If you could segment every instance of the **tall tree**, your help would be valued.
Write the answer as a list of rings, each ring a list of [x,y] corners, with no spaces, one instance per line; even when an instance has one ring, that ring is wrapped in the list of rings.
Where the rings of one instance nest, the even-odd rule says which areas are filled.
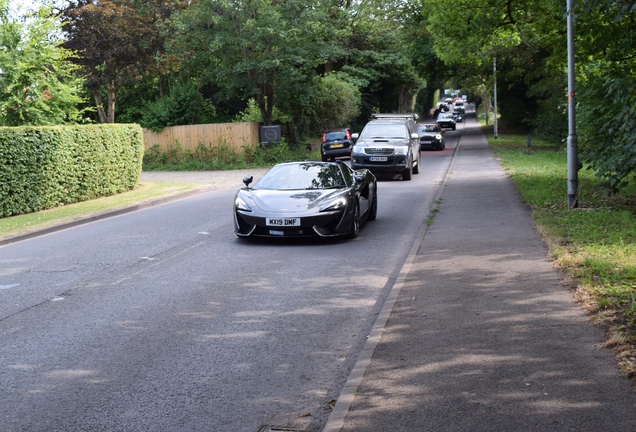
[[[313,64],[314,57],[310,52],[312,45],[311,37],[303,23],[303,17],[312,10],[312,5],[298,0],[202,0],[193,4],[181,17],[179,31],[182,37],[177,48],[194,54],[191,60],[203,71],[203,79],[217,85],[224,99],[238,98],[245,99],[252,97],[256,100],[265,123],[271,124],[277,89],[287,81],[298,77],[298,72]]]
[[[50,8],[42,8],[27,16],[16,18],[9,13],[9,0],[0,0],[0,124],[7,126],[34,125],[51,125],[77,122],[82,120],[82,110],[78,107],[83,103],[82,93],[83,79],[77,76],[76,71],[77,67],[68,60],[72,52],[60,47],[61,41],[57,38],[60,29],[57,19],[51,15]]]
[[[636,2],[632,0],[607,0],[602,2],[589,0],[583,0],[577,11],[577,41],[580,52],[578,58],[578,124],[581,159],[589,164],[599,177],[604,178],[611,191],[617,191],[631,182],[636,182],[636,91],[636,40],[633,35],[636,34]]]
[[[63,11],[64,24],[63,29],[68,39],[64,46],[77,52],[76,62],[81,65],[88,78],[87,86],[93,96],[100,121],[104,123],[113,123],[115,119],[115,107],[117,91],[124,86],[132,84],[140,80],[144,73],[161,73],[161,67],[166,64],[163,52],[165,33],[162,26],[174,10],[185,5],[185,1],[176,0],[172,1],[98,0],[79,0],[71,2]],[[101,99],[103,90],[107,99],[106,107]]]

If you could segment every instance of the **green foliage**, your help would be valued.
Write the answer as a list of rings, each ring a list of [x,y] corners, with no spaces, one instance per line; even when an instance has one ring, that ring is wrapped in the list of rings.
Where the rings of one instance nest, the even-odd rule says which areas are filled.
[[[341,73],[332,73],[325,76],[315,76],[311,81],[304,84],[303,89],[295,88],[283,90],[280,104],[283,111],[294,113],[294,122],[304,135],[315,136],[322,133],[325,129],[349,126],[360,115],[360,103],[361,97],[360,90],[348,80],[346,75]],[[288,92],[296,92],[296,98],[292,97]]]
[[[602,61],[596,64],[589,64],[586,70],[585,80],[580,90],[578,125],[580,140],[580,158],[589,164],[590,169],[594,170],[600,178],[604,179],[610,190],[615,192],[627,186],[629,182],[633,182],[636,171],[636,73],[629,65],[621,63],[615,64]]]
[[[143,167],[145,171],[155,170],[159,171],[166,170],[174,171],[193,170],[216,170],[268,166],[289,160],[304,160],[311,157],[304,146],[288,144],[282,139],[275,143],[265,145],[261,144],[254,147],[244,145],[242,156],[233,148],[223,142],[205,145],[201,143],[194,151],[182,147],[178,142],[163,151],[156,145],[147,150],[143,158]]]
[[[210,106],[206,106],[196,85],[193,81],[185,82],[177,81],[171,88],[170,94],[153,102],[147,103],[140,121],[141,126],[151,130],[157,132],[168,126],[195,124],[200,124],[205,122],[211,117],[207,113],[213,110]]]
[[[79,106],[83,102],[82,91],[83,79],[77,76],[77,67],[70,62],[71,52],[60,47],[58,37],[59,25],[49,8],[42,8],[28,17],[19,20],[9,17],[7,10],[8,0],[0,0],[0,126],[38,125],[51,125],[81,122],[83,113]]]
[[[0,128],[0,217],[32,212],[112,194],[131,189],[137,184],[140,175],[143,151],[143,134],[139,125],[87,125],[81,126]]]

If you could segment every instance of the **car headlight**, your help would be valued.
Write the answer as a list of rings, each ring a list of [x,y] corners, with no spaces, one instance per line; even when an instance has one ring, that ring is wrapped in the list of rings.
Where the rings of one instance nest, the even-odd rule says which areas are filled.
[[[235,207],[239,210],[251,212],[251,209],[244,199],[239,196],[238,195],[235,199]]]
[[[362,147],[358,145],[354,145],[352,151],[352,155],[364,155],[365,153],[363,147]]]
[[[440,134],[438,134],[434,137],[438,140],[441,140],[442,139],[442,135]]]
[[[320,210],[323,211],[332,211],[339,210],[347,206],[347,200],[346,198],[341,196],[330,203]]]
[[[395,150],[394,154],[397,155],[407,155],[408,153],[408,146],[398,146],[394,148],[396,149]]]

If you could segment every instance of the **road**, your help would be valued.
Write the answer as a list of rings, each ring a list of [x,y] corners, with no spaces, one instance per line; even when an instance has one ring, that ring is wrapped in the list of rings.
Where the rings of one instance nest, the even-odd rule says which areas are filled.
[[[380,178],[378,219],[364,224],[356,240],[238,240],[232,231],[231,206],[234,190],[219,190],[0,247],[0,421],[3,431],[260,431],[265,426],[321,431],[392,285],[401,268],[448,169],[462,127],[447,133],[447,150],[422,152],[422,170],[409,182],[393,178]]]

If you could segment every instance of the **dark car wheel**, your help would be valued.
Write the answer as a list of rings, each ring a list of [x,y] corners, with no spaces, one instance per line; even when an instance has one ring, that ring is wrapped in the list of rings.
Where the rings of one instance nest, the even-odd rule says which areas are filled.
[[[419,174],[420,158],[418,157],[417,163],[418,164],[413,167],[413,174]]]
[[[354,211],[350,227],[350,231],[348,235],[347,234],[347,238],[352,239],[354,239],[358,237],[360,227],[359,216],[359,206],[357,202],[355,204]]]
[[[404,181],[405,180],[408,181],[412,179],[413,171],[413,164],[414,163],[410,162],[408,168],[404,169],[402,176]]]
[[[323,162],[327,162],[329,158],[325,155],[322,155],[322,160]]]
[[[375,220],[377,216],[377,186],[374,191],[374,194],[370,210],[369,211],[368,219],[371,220]]]

